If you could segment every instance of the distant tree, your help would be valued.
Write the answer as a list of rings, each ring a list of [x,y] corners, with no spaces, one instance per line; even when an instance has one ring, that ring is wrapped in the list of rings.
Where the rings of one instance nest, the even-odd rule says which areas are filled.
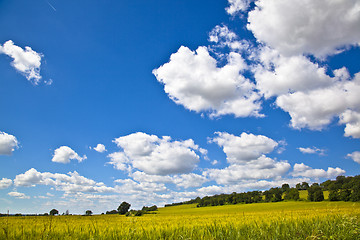
[[[330,190],[329,193],[329,201],[340,201],[340,197],[339,192],[338,190]]]
[[[287,200],[298,200],[300,199],[299,194],[299,190],[295,188],[293,188],[289,189],[289,190],[285,192],[284,199]]]
[[[90,216],[94,213],[90,210],[88,210],[84,213],[88,216]]]
[[[118,210],[117,208],[119,214],[123,215],[127,213],[131,205],[132,204],[130,204],[126,202],[123,202],[119,205]]]
[[[65,215],[69,215],[69,210],[66,210]]]
[[[356,202],[356,201],[360,201],[360,175],[356,176],[352,179],[351,184],[351,188],[352,192],[350,198],[350,200]]]
[[[313,183],[311,187],[308,188],[308,200],[313,201],[320,202],[318,201],[323,201],[324,199],[323,191],[322,190],[318,183]]]
[[[273,202],[277,202],[282,201],[282,190],[279,188],[273,188],[269,190],[272,190],[273,194],[273,196],[271,200]]]
[[[351,190],[349,189],[343,189],[342,191],[341,189],[340,196],[340,200],[343,201],[350,201],[351,197]]]
[[[265,197],[265,202],[270,202],[272,198],[273,195],[271,191],[269,190],[267,190],[263,192],[263,194]]]
[[[281,188],[283,192],[285,192],[289,190],[290,190],[290,188],[289,184],[285,183],[286,184],[283,184]]]
[[[308,190],[309,186],[310,185],[306,182],[302,182],[301,186],[302,190]]]
[[[116,210],[112,210],[110,211],[106,211],[106,214],[118,214],[118,211]]]
[[[49,214],[53,216],[59,214],[58,210],[54,209],[52,209]]]

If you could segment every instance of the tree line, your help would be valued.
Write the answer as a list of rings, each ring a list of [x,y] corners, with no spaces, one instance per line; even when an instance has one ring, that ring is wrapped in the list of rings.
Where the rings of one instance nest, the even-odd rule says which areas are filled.
[[[265,191],[252,191],[240,193],[222,194],[211,196],[206,196],[202,198],[198,197],[189,201],[169,204],[166,204],[165,207],[187,204],[192,204],[197,203],[197,207],[213,206],[242,203],[247,204],[265,202],[277,202],[285,200],[292,200],[296,201],[300,200],[300,190],[306,190],[308,193],[307,201],[324,201],[324,191],[329,191],[329,201],[360,201],[360,175],[358,175],[354,177],[337,176],[336,180],[328,180],[320,184],[314,182],[311,186],[306,182],[298,183],[295,187],[291,188],[288,184],[284,183],[281,187],[271,188]]]

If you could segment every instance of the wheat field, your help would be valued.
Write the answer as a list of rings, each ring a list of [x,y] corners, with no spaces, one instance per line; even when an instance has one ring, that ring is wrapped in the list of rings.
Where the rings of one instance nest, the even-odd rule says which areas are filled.
[[[229,205],[222,206],[197,208],[196,205],[185,205],[161,208],[154,214],[149,214],[139,217],[127,217],[120,215],[66,216],[44,216],[0,217],[0,239],[132,239],[246,239],[360,239],[360,203],[346,202],[311,202],[301,201],[299,202],[287,202]]]

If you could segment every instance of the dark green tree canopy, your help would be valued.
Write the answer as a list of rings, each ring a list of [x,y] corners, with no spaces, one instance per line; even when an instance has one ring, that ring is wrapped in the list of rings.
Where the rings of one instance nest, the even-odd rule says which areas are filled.
[[[118,210],[119,214],[120,214],[122,215],[127,213],[131,205],[131,204],[128,203],[124,201],[125,202],[122,202],[119,206],[117,210]]]
[[[53,208],[50,212],[50,216],[51,214],[52,216],[58,214],[59,213],[58,210],[54,209]]]

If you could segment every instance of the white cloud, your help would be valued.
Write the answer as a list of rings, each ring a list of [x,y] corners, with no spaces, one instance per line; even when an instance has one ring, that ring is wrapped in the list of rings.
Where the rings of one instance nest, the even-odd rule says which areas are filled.
[[[34,51],[29,47],[25,47],[25,50],[18,46],[14,45],[13,41],[10,40],[6,42],[1,46],[0,44],[0,54],[2,53],[7,55],[13,58],[11,65],[17,70],[21,73],[30,81],[36,85],[39,83],[41,78],[40,73],[41,60],[42,56],[41,54]]]
[[[0,189],[5,189],[11,186],[13,182],[12,181],[11,179],[3,178],[0,180]]]
[[[24,186],[26,187],[40,185],[54,186],[58,190],[63,191],[67,193],[86,192],[95,192],[97,193],[112,192],[115,190],[111,187],[107,187],[104,183],[95,181],[87,178],[80,175],[76,171],[65,174],[44,172],[42,173],[33,168],[30,169],[22,174],[17,175],[14,180],[15,186]]]
[[[284,161],[276,161],[272,159],[265,156],[262,156],[255,160],[251,161],[244,164],[234,164],[227,167],[223,169],[209,169],[204,172],[205,176],[209,177],[209,179],[214,180],[219,184],[227,185],[236,184],[241,180],[262,179],[269,179],[278,177],[282,176],[288,172],[290,168],[290,164]]]
[[[225,132],[217,132],[217,136],[209,141],[216,143],[223,148],[223,150],[226,155],[229,166],[223,169],[208,169],[202,173],[203,175],[215,181],[219,184],[228,185],[233,185],[243,180],[266,179],[277,178],[287,173],[291,167],[290,164],[285,161],[277,161],[264,155],[271,152],[278,146],[277,142],[265,136],[261,135],[248,134],[244,132],[239,136],[235,136]]]
[[[97,144],[97,146],[93,148],[94,150],[100,153],[102,153],[106,151],[107,151],[105,147],[105,145],[101,144]]]
[[[188,173],[190,174],[183,174],[178,176],[174,176],[173,179],[173,183],[177,185],[179,187],[188,188],[195,187],[199,187],[203,185],[204,183],[208,181],[208,179],[204,176],[193,173]]]
[[[257,159],[263,155],[271,152],[278,146],[277,142],[265,136],[261,135],[248,134],[244,132],[239,136],[237,136],[224,132],[215,132],[218,136],[209,140],[215,143],[222,147],[224,152],[227,157],[227,161],[231,164],[240,164],[248,162]]]
[[[319,0],[315,1],[311,0],[294,1],[280,0],[257,0],[255,9],[249,12],[248,23],[248,29],[251,30],[257,39],[278,50],[285,55],[296,55],[305,53],[309,53],[318,57],[322,57],[338,53],[340,49],[353,45],[358,45],[360,41],[360,4],[358,0],[337,1],[329,0]]]
[[[227,13],[231,15],[235,15],[237,13],[241,11],[244,11],[248,9],[250,5],[251,0],[228,0],[229,4],[229,7],[226,8]]]
[[[328,87],[315,89],[306,91],[299,91],[282,95],[276,99],[276,104],[291,115],[291,126],[298,129],[306,127],[313,130],[320,130],[332,122],[335,117],[342,117],[340,123],[346,124],[345,136],[359,137],[358,133],[360,125],[357,119],[360,112],[360,95],[358,94],[360,91],[360,74],[356,74],[353,81],[345,77],[349,75],[342,73],[346,70],[341,69],[335,72],[335,75],[339,74],[343,75],[337,79],[339,80]]]
[[[194,151],[205,152],[196,145],[192,139],[190,139],[183,141],[172,141],[170,137],[166,136],[160,138],[154,135],[150,135],[141,132],[137,132],[126,136],[120,137],[114,140],[118,147],[122,148],[121,152],[109,154],[111,161],[108,163],[114,165],[116,169],[125,170],[135,168],[145,172],[145,173],[153,175],[161,175],[185,173],[191,172],[196,166],[199,161],[199,157]]]
[[[240,40],[239,38],[234,32],[230,31],[228,27],[224,25],[222,26],[216,25],[209,34],[209,41],[215,43],[215,47],[222,47],[220,48],[228,47],[232,50],[235,51],[247,50],[250,48],[250,44],[248,41],[244,40]],[[215,54],[220,55],[217,51],[215,51]]]
[[[184,174],[180,174],[171,176],[153,175],[147,174],[143,172],[137,171],[128,175],[133,178],[136,181],[142,183],[154,183],[175,184],[177,187],[184,188],[199,187],[203,185],[204,183],[208,181],[208,180],[205,176],[193,173]]]
[[[163,183],[149,182],[150,181],[141,182],[139,183],[131,179],[119,179],[114,181],[115,183],[119,183],[120,185],[115,188],[119,192],[125,192],[128,194],[141,194],[145,192],[163,192],[167,190],[167,189]]]
[[[52,160],[53,162],[62,163],[67,164],[65,163],[70,163],[70,160],[78,160],[78,162],[81,162],[87,158],[85,154],[83,157],[81,157],[73,150],[70,147],[66,146],[61,146],[54,151],[54,154]]]
[[[299,149],[298,147],[299,151],[305,154],[315,154],[324,155],[326,150],[325,149],[321,149],[314,147],[302,148],[304,147],[299,147]]]
[[[12,197],[14,197],[20,199],[30,199],[30,197],[25,195],[24,193],[17,192],[13,191],[15,192],[9,192],[8,195]]]
[[[360,164],[360,151],[356,151],[350,154],[347,154],[347,157],[349,157],[353,159],[353,161],[354,161]]]
[[[200,47],[194,52],[188,48],[181,46],[177,52],[171,55],[169,62],[154,70],[153,73],[156,77],[158,81],[164,84],[164,90],[174,102],[190,110],[197,112],[208,112],[212,118],[223,115],[232,114],[236,117],[262,116],[259,112],[261,108],[259,101],[261,96],[254,91],[255,85],[249,80],[240,74],[248,67],[239,53],[231,52],[227,57],[227,64],[222,67],[218,67],[216,59],[211,57],[206,47]]]
[[[339,123],[344,124],[346,124],[346,126],[344,130],[344,135],[347,137],[360,138],[360,110],[357,112],[351,110],[347,110],[341,114]]]
[[[11,155],[14,150],[18,147],[18,142],[15,136],[0,131],[0,155]]]
[[[300,164],[296,164],[294,165],[294,169],[291,175],[295,177],[300,177],[298,176],[313,178],[332,178],[341,175],[345,174],[345,172],[343,169],[336,167],[337,168],[328,167],[328,169],[327,171],[323,169],[314,169],[302,163]]]
[[[326,74],[327,70],[323,67],[321,67],[316,63],[311,62],[307,57],[301,55],[295,56],[285,57],[281,55],[276,51],[267,47],[262,47],[258,53],[258,57],[262,64],[263,65],[258,65],[253,68],[254,76],[256,80],[257,87],[264,96],[266,98],[294,92],[311,90],[317,88],[327,87],[339,80],[339,77],[332,78]]]

